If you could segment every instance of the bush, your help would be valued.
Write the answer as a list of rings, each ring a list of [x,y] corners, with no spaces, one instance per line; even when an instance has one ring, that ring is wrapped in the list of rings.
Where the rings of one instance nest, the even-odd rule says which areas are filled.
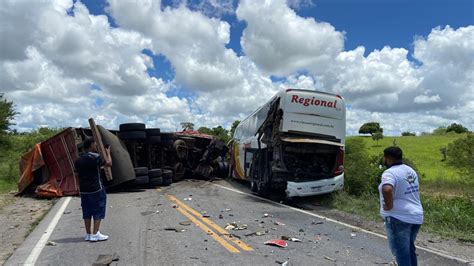
[[[345,165],[345,189],[349,194],[359,196],[365,193],[373,194],[377,193],[377,188],[382,170],[378,168],[380,160],[380,156],[370,156],[366,148],[364,140],[359,138],[352,138],[346,140]]]
[[[416,136],[416,133],[414,132],[404,131],[406,132],[402,132],[401,135],[404,136]]]
[[[460,124],[452,123],[451,125],[447,127],[446,132],[454,132],[459,134],[462,133],[468,133],[469,131],[468,129]]]
[[[466,137],[458,139],[448,145],[447,150],[447,160],[448,164],[461,169],[469,174],[472,179],[474,175],[474,134],[468,134]]]

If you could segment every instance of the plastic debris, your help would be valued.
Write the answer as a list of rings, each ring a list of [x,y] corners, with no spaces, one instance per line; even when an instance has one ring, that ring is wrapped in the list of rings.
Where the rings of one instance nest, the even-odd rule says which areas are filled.
[[[187,226],[191,225],[191,221],[182,221],[184,222],[179,222],[179,224],[183,226]]]
[[[169,231],[174,231],[178,233],[186,231],[184,228],[171,227],[167,227],[165,228],[164,229],[164,230]]]
[[[265,235],[268,231],[256,231],[258,232],[254,232],[244,235],[247,236],[261,236]]]
[[[247,224],[240,224],[240,225],[236,222],[231,222],[233,223],[228,223],[226,227],[224,228],[227,230],[244,230],[248,228]]]
[[[349,234],[351,235],[351,238],[355,237],[357,235],[354,233]]]
[[[231,210],[232,209],[229,208],[225,209],[226,212],[231,211]]]
[[[311,224],[313,225],[317,225],[322,224],[325,222],[319,221],[317,221],[313,220]]]
[[[226,224],[228,225],[223,229],[228,230],[234,230],[235,226],[230,224]]]
[[[282,236],[281,238],[282,240],[286,240],[294,242],[302,242],[302,240],[294,237]]]
[[[57,246],[57,243],[53,241],[49,241],[45,244],[48,246]]]
[[[263,216],[263,218],[269,217],[269,214],[268,213],[264,213]]]
[[[269,245],[276,246],[284,248],[288,246],[288,243],[286,241],[278,239],[274,239],[276,240],[269,240],[264,242],[265,245]]]
[[[331,261],[335,262],[337,260],[328,256],[324,256],[325,259]]]
[[[277,225],[284,226],[285,224],[281,222],[277,221],[276,222],[275,220],[274,225]]]
[[[192,201],[192,198],[191,197],[187,197],[182,200],[186,201]]]

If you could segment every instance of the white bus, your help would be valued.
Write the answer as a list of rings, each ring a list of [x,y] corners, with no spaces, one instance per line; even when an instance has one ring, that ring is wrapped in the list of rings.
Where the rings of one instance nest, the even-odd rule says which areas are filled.
[[[322,92],[307,90],[288,89],[279,92],[266,103],[241,122],[237,127],[230,145],[230,175],[235,178],[249,181],[253,192],[264,196],[272,190],[286,191],[286,197],[295,197],[308,196],[329,193],[343,188],[344,180],[344,147],[346,116],[344,100],[341,96]]]

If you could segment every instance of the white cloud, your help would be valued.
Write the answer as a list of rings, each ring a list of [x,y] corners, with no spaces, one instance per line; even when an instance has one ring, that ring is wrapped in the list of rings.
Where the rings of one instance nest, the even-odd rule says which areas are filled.
[[[432,96],[423,95],[419,95],[414,98],[414,103],[422,104],[427,103],[433,103],[440,102],[441,100],[440,96],[437,94]]]
[[[331,64],[333,59],[343,50],[344,40],[344,34],[336,31],[331,24],[323,22],[316,22],[314,18],[301,18],[291,9],[287,6],[284,0],[266,1],[258,1],[242,0],[237,10],[237,15],[240,20],[245,20],[248,26],[244,31],[241,40],[241,45],[246,55],[265,71],[271,74],[282,76],[292,74],[297,71],[310,69],[318,73]]]
[[[17,128],[23,130],[40,126],[87,126],[87,118],[96,117],[97,122],[111,128],[117,128],[119,123],[139,121],[169,130],[180,129],[179,122],[192,121],[198,126],[230,125],[234,119],[242,119],[283,87],[324,90],[342,95],[351,107],[347,113],[349,133],[355,134],[362,123],[370,121],[381,121],[386,133],[395,134],[405,130],[422,132],[455,122],[474,128],[474,91],[474,26],[436,28],[427,36],[418,36],[413,43],[415,63],[410,60],[407,49],[390,47],[367,52],[363,46],[344,52],[344,33],[337,31],[328,23],[298,16],[291,8],[299,9],[312,1],[254,1],[242,0],[235,14],[247,24],[240,41],[245,55],[239,56],[226,46],[230,40],[230,24],[220,19],[221,14],[233,14],[233,1],[177,1],[175,6],[162,9],[160,1],[144,0],[128,1],[112,0],[108,11],[120,27],[112,29],[106,16],[93,16],[81,2],[74,3],[74,16],[68,16],[66,10],[72,6],[72,1],[66,0],[32,2],[7,0],[0,2],[0,89],[9,100],[13,100],[21,114],[16,119]],[[149,76],[146,69],[154,65],[150,57],[142,54],[144,48],[168,59],[177,77],[169,82]],[[182,88],[194,95],[187,98],[168,96]],[[284,81],[272,83],[269,74],[285,77]]]

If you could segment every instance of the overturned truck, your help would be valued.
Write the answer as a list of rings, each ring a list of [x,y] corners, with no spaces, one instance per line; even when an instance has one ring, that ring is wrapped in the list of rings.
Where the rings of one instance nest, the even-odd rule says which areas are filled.
[[[85,138],[94,138],[98,144],[99,153],[103,153],[105,145],[110,145],[113,167],[101,169],[108,188],[141,188],[161,186],[166,186],[186,178],[202,178],[207,179],[227,172],[227,163],[223,163],[227,149],[223,142],[212,136],[193,131],[171,132],[161,132],[159,128],[146,128],[146,124],[138,123],[131,123],[121,124],[118,130],[109,130],[99,125],[95,125],[94,121],[90,119],[91,128],[67,128],[45,141],[36,145],[27,153],[23,155],[20,161],[20,169],[21,175],[18,185],[18,194],[35,191],[37,195],[44,197],[52,197],[79,194],[79,185],[74,169],[74,163],[82,149],[81,145]]]
[[[249,181],[254,192],[264,195],[272,191],[284,191],[288,197],[308,196],[327,193],[342,189],[344,182],[344,166],[345,110],[344,101],[341,96],[322,92],[305,90],[287,89],[278,93],[239,124],[236,129],[230,145],[230,175],[235,178]]]

